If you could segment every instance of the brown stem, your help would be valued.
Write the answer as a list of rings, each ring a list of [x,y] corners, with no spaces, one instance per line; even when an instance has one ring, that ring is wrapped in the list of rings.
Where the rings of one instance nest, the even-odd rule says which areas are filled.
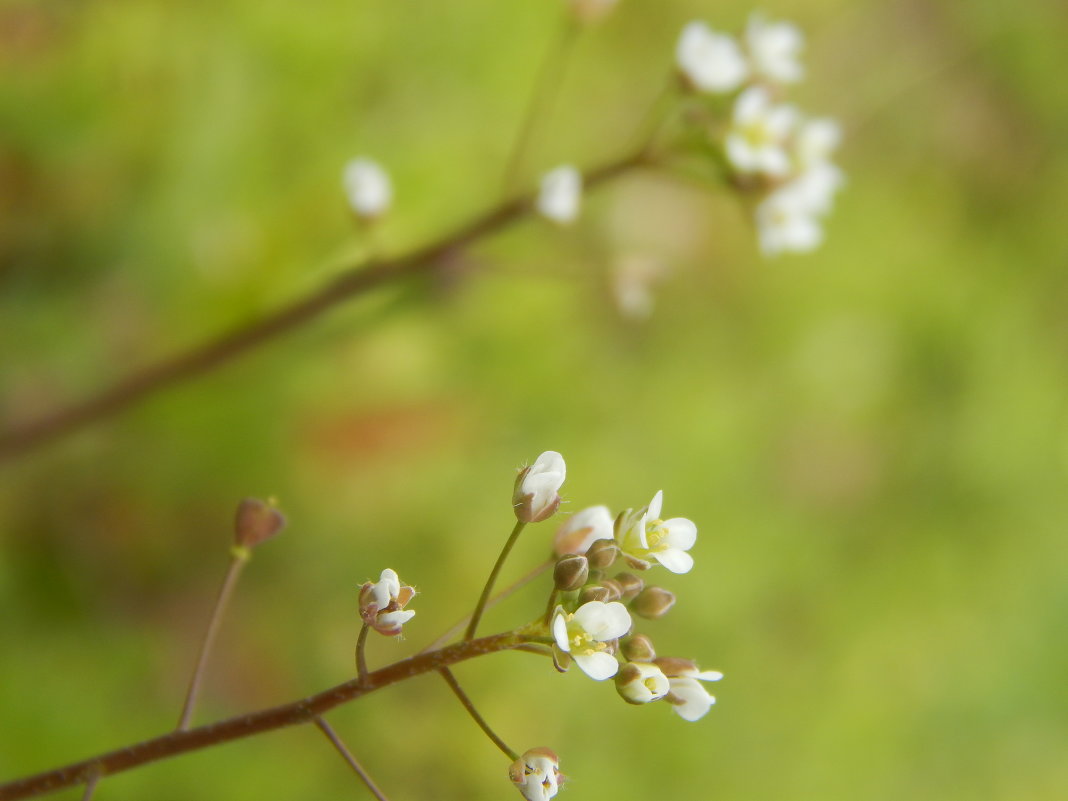
[[[447,668],[441,668],[439,672],[470,716],[495,745],[513,762],[519,759],[519,755],[504,742],[490,727],[461,687],[452,672]]]
[[[209,656],[228,602],[243,567],[248,560],[250,551],[246,548],[234,549],[231,562],[218,596],[202,643],[194,672],[191,678],[182,712],[176,727],[179,731],[187,729],[196,703]]]
[[[392,684],[473,658],[516,647],[530,640],[512,631],[454,644],[437,651],[417,655],[369,673],[363,683],[357,678],[303,699],[192,729],[172,732],[62,767],[0,785],[0,801],[13,801],[40,795],[89,781],[93,778],[122,772],[141,765],[287,726],[311,722],[331,709]]]
[[[532,197],[526,193],[508,200],[427,245],[406,254],[391,258],[373,258],[352,267],[312,294],[283,307],[261,319],[240,326],[199,346],[151,365],[80,402],[11,427],[0,435],[0,461],[16,456],[127,409],[163,389],[209,372],[318,317],[335,306],[385,284],[430,273],[449,255],[504,229],[532,213]],[[584,185],[589,188],[605,183],[649,161],[643,149],[593,169],[584,176]]]
[[[379,801],[388,801],[388,799],[329,724],[321,716],[317,716],[314,720],[315,725],[319,728],[375,797]]]
[[[366,663],[365,650],[366,642],[369,630],[369,626],[365,622],[362,626],[358,636],[356,651],[357,679],[361,682],[365,681],[368,672]]]

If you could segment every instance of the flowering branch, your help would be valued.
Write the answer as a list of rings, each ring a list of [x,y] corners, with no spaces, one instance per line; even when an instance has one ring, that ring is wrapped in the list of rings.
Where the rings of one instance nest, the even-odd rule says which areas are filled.
[[[432,242],[407,253],[390,258],[373,258],[349,268],[311,295],[293,302],[258,320],[242,325],[207,342],[170,358],[156,362],[80,402],[14,426],[0,434],[0,461],[27,452],[98,421],[115,415],[164,389],[207,373],[317,318],[332,308],[381,286],[434,273],[447,257],[507,228],[533,214],[534,194],[524,193],[508,199]],[[583,184],[588,189],[605,184],[639,167],[652,165],[652,160],[643,148],[589,170],[583,177]]]
[[[107,776],[170,757],[292,725],[311,723],[331,709],[393,684],[474,658],[501,651],[514,649],[538,638],[510,631],[459,643],[402,660],[368,674],[365,680],[354,679],[311,696],[282,705],[240,715],[197,728],[176,731],[86,759],[79,762],[0,785],[0,801],[14,801],[38,796],[89,781],[94,777]]]

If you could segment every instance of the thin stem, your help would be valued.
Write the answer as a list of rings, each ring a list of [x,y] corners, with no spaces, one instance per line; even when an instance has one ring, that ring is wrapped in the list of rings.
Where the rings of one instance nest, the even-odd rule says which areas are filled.
[[[560,88],[573,45],[581,28],[570,16],[565,21],[560,33],[552,40],[540,66],[521,126],[507,161],[502,184],[503,194],[508,195],[514,190],[520,176],[524,159],[528,152],[534,132],[539,122],[545,119]]]
[[[639,125],[634,140],[634,147],[639,150],[648,151],[652,150],[658,135],[667,121],[671,111],[675,108],[674,102],[678,88],[678,80],[673,72],[667,80]]]
[[[552,620],[552,616],[556,606],[556,602],[559,595],[559,590],[555,586],[549,597],[545,615],[545,622],[547,626],[551,626]]]
[[[82,801],[91,801],[100,778],[99,774],[95,774],[86,782],[86,786],[82,797]]]
[[[232,558],[214,607],[210,620],[201,645],[197,661],[187,692],[184,705],[176,729],[180,731],[188,728],[199,693],[208,659],[219,629],[223,615],[243,567],[249,558],[249,550],[244,548],[235,548],[232,553]]]
[[[219,722],[183,731],[174,731],[75,763],[0,785],[0,801],[15,801],[40,795],[87,782],[95,775],[108,776],[149,763],[288,726],[307,723],[336,707],[396,683],[477,657],[512,649],[538,639],[510,631],[455,644],[438,650],[404,659],[368,674],[364,683],[354,679],[303,699],[226,719]]]
[[[368,625],[364,623],[359,633],[356,648],[356,656],[357,674],[358,680],[362,682],[366,680],[367,672],[368,674],[365,656],[365,647],[369,629]]]
[[[388,799],[340,738],[332,727],[320,716],[315,716],[314,722],[363,782],[378,801],[388,801]]]
[[[520,520],[516,524],[498,557],[473,612],[463,638],[466,642],[474,637],[478,625],[483,614],[497,578],[503,565],[526,523]]]
[[[441,668],[439,672],[468,713],[495,745],[513,762],[519,759],[519,755],[504,742],[491,728],[475,707],[473,703],[460,686],[452,672],[447,668]]]
[[[540,576],[555,563],[555,559],[548,559],[514,582],[505,589],[493,596],[486,604],[486,610],[489,610]],[[471,620],[472,614],[467,614],[459,620],[434,641],[418,653],[423,653],[437,649],[444,645],[467,626]]]
[[[152,364],[93,394],[84,400],[10,427],[0,434],[0,461],[30,451],[101,420],[111,417],[168,388],[212,371],[317,318],[340,304],[383,285],[433,273],[453,254],[530,216],[532,209],[530,193],[511,198],[428,244],[396,257],[367,259],[353,265],[312,294],[283,306],[265,317],[237,327],[198,346]],[[587,172],[582,183],[589,190],[650,162],[645,152],[635,152]]]

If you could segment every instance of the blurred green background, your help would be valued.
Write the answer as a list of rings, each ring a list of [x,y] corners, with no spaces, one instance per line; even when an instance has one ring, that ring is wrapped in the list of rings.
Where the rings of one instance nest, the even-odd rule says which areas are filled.
[[[389,565],[420,589],[407,641],[372,643],[373,665],[411,653],[469,609],[509,529],[512,470],[548,448],[567,457],[569,508],[638,506],[664,488],[666,514],[689,516],[700,526],[693,574],[659,577],[681,600],[668,619],[645,626],[661,650],[725,671],[717,707],[699,724],[684,723],[661,704],[636,709],[574,670],[563,677],[530,654],[500,654],[456,669],[483,712],[516,749],[548,744],[562,755],[570,799],[1058,799],[1068,797],[1068,504],[1067,499],[1068,83],[1063,80],[1068,13],[1060,3],[803,0],[762,6],[806,29],[809,79],[792,94],[806,109],[839,117],[848,137],[839,159],[850,177],[817,253],[764,261],[735,199],[724,192],[654,175],[620,181],[588,198],[580,225],[563,231],[533,220],[468,252],[448,281],[385,290],[346,306],[220,372],[176,388],[110,420],[0,468],[0,780],[53,767],[172,728],[226,558],[233,508],[242,495],[278,496],[291,528],[256,554],[228,615],[198,717],[202,722],[305,695],[351,677],[358,585]],[[378,233],[384,250],[397,253],[431,238],[492,203],[539,63],[562,22],[560,1],[129,2],[0,2],[0,419],[12,423],[84,395],[101,383],[314,289],[364,250],[340,195],[340,166],[359,153],[377,157],[394,175],[397,208]],[[677,32],[693,17],[736,31],[754,7],[743,3],[621,0],[619,12],[584,35],[529,161],[531,173],[567,160],[586,165],[623,151],[669,71]],[[341,709],[330,718],[392,799],[514,798],[503,759],[434,677],[421,678]],[[139,769],[102,782],[97,799],[255,799],[368,797],[337,756],[311,728],[286,730]],[[607,293],[612,266],[630,255],[658,258],[670,271],[646,323],[621,319]],[[486,631],[526,621],[544,604],[544,582],[490,614]],[[542,559],[554,523],[528,528],[505,578]]]

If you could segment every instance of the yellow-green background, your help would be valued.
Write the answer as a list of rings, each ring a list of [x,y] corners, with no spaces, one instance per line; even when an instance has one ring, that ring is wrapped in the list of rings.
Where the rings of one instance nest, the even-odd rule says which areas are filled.
[[[450,282],[384,291],[348,306],[243,360],[0,469],[0,780],[35,772],[173,727],[200,634],[224,568],[232,508],[243,495],[276,495],[291,520],[286,534],[258,551],[227,618],[198,717],[204,721],[295,698],[351,677],[357,585],[390,565],[420,589],[407,641],[372,643],[373,664],[411,653],[469,608],[509,528],[512,470],[550,447],[568,459],[567,507],[640,505],[664,488],[667,514],[692,517],[700,531],[691,575],[659,577],[680,596],[675,613],[647,628],[661,649],[725,671],[717,707],[699,724],[681,722],[664,704],[634,709],[576,671],[562,677],[530,654],[499,654],[456,670],[483,711],[517,749],[548,744],[562,755],[570,799],[1050,801],[1068,796],[1068,429],[1065,425],[1068,349],[1068,85],[1064,78],[1068,13],[1057,3],[808,0],[763,6],[807,30],[809,78],[792,96],[808,110],[838,116],[848,133],[840,159],[850,179],[815,255],[762,261],[736,202],[720,190],[660,178],[621,182],[589,198],[580,225],[563,231],[532,221],[467,253]],[[424,242],[492,202],[539,62],[561,21],[555,0],[126,2],[0,2],[0,414],[12,423],[76,398],[130,369],[313,290],[362,250],[340,195],[340,166],[353,155],[372,154],[392,171],[398,200],[379,238],[390,253]],[[528,166],[592,162],[622,151],[668,72],[678,29],[695,16],[737,30],[753,7],[743,3],[622,0],[617,14],[583,37]],[[393,800],[512,798],[505,761],[431,676],[346,707],[330,717]],[[150,766],[102,782],[97,799],[299,799],[367,797],[314,729],[291,729]],[[673,271],[647,324],[622,322],[604,292],[617,257],[636,251],[661,257]],[[488,617],[487,631],[524,621],[544,604],[544,584]],[[541,559],[554,524],[528,528],[507,576]]]

